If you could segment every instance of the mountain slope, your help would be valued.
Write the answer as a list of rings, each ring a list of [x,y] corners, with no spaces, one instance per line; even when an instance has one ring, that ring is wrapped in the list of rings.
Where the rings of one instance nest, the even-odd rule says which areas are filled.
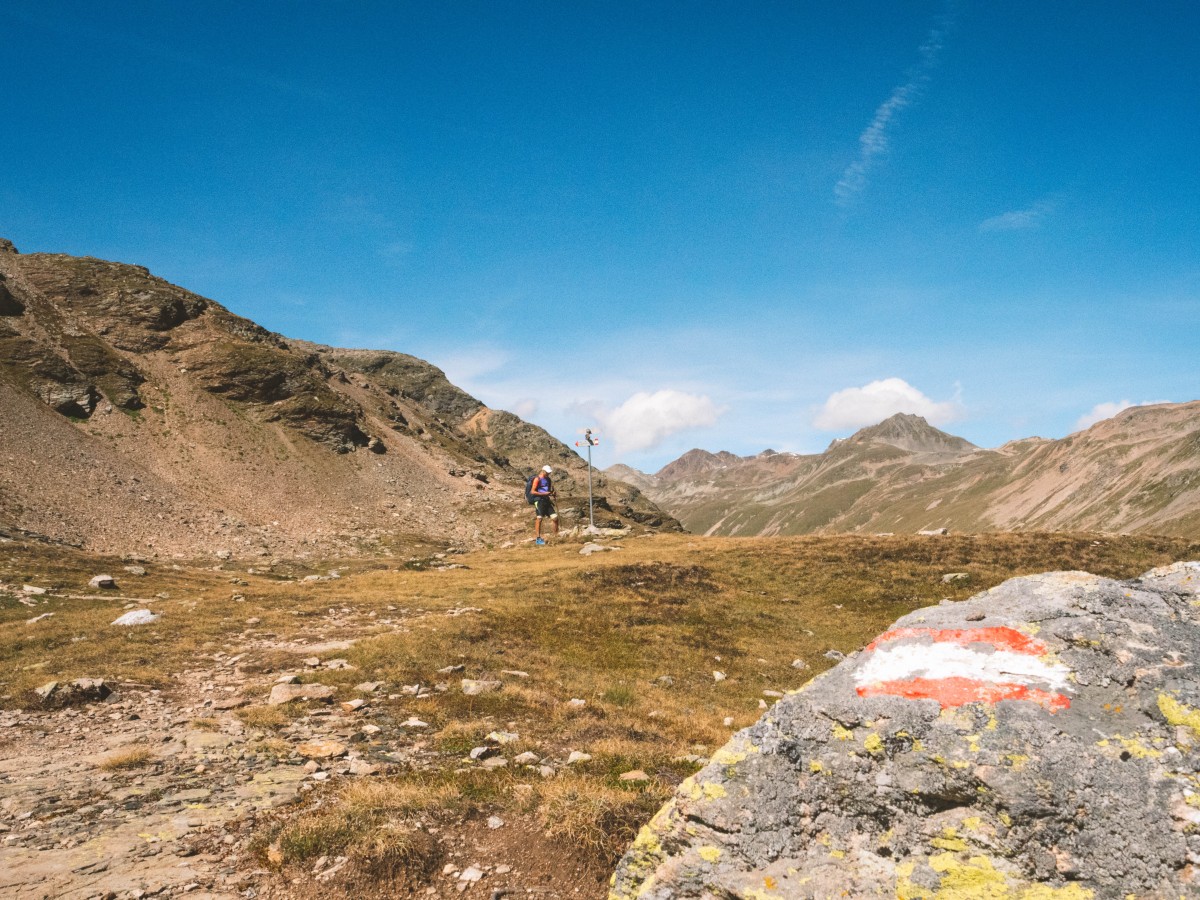
[[[345,350],[284,339],[210,301],[152,276],[143,267],[53,254],[20,254],[6,241],[0,243],[0,532],[29,533],[102,551],[149,554],[230,551],[235,554],[342,553],[435,543],[475,544],[517,538],[531,529],[521,487],[525,473],[547,462],[555,466],[562,507],[586,508],[586,463],[540,428],[485,406],[449,383],[438,368],[403,353]],[[656,527],[678,527],[634,488],[610,479],[598,504],[605,521]]]
[[[987,451],[932,427],[919,417],[901,414],[832,443],[823,454],[803,455],[766,453],[702,469],[695,462],[716,456],[695,450],[651,476],[624,472],[627,481],[640,476],[644,492],[695,532],[725,535],[764,535],[846,531],[893,532],[943,528],[970,531],[1007,530],[1092,530],[1171,534],[1190,537],[1200,536],[1200,401],[1131,408],[1080,433],[1055,441],[1032,438]]]

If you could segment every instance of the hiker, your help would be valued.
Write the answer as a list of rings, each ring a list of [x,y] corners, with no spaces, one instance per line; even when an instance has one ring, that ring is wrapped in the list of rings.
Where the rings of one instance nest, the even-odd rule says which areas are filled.
[[[541,470],[533,479],[529,493],[533,499],[535,511],[535,544],[540,546],[546,544],[541,532],[543,518],[548,516],[553,523],[555,536],[559,533],[558,515],[555,504],[556,494],[551,481],[552,468],[548,465],[544,465]]]

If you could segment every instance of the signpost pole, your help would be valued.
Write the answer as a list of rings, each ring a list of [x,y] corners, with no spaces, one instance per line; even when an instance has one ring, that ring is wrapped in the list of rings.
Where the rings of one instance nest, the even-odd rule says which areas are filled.
[[[584,442],[575,442],[577,447],[586,444],[587,448],[588,476],[589,514],[589,522],[588,533],[594,534],[598,531],[594,522],[593,480],[592,471],[592,449],[599,441],[598,437],[589,427],[583,430]]]

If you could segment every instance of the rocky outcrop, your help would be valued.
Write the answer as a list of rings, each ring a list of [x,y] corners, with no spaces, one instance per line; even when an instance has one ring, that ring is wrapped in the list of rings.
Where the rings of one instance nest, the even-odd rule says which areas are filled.
[[[775,705],[757,724],[737,734],[644,828],[614,874],[612,897],[824,898],[849,896],[1102,898],[1192,896],[1200,882],[1200,682],[1196,675],[1200,635],[1200,562],[1159,568],[1126,583],[1074,571],[1017,578],[963,602],[928,608],[904,617],[869,646]]]

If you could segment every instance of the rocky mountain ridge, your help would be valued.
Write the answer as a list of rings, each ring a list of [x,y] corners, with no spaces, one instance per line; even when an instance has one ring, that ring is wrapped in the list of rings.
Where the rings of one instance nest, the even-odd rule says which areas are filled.
[[[1023,439],[989,451],[935,428],[918,416],[900,414],[832,443],[823,453],[807,455],[767,452],[749,458],[694,449],[652,475],[624,467],[607,471],[637,487],[694,532],[717,535],[785,535],[830,532],[908,532],[944,528],[966,531],[1013,530],[1081,530],[1152,533],[1190,537],[1200,535],[1200,400],[1187,403],[1134,407],[1061,440]]]
[[[521,487],[525,474],[548,462],[555,467],[562,508],[586,509],[586,463],[545,431],[509,413],[491,409],[451,384],[439,369],[416,357],[386,351],[346,350],[283,338],[205,298],[153,276],[143,267],[56,254],[20,254],[10,241],[1,241],[0,257],[0,533],[31,535],[103,552],[188,555],[221,551],[236,555],[268,556],[282,552],[342,554],[428,544],[474,545],[518,539],[531,529]],[[679,527],[632,487],[609,478],[597,505],[601,523],[646,528]]]

